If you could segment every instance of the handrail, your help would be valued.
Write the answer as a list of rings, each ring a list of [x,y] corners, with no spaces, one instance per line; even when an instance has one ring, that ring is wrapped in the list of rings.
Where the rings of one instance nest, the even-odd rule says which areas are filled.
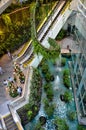
[[[21,124],[21,120],[16,111],[15,112],[11,105],[8,105],[11,113],[13,117],[14,121],[16,124],[18,128],[18,130],[24,130],[22,125]]]
[[[0,130],[3,130],[3,129],[6,130],[7,130],[6,127],[4,120],[2,116],[3,115],[0,115],[1,125],[2,125],[2,129],[1,128]]]

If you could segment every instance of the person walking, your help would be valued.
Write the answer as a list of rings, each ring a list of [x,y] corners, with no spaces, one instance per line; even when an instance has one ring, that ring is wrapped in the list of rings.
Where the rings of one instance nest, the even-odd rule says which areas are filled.
[[[0,67],[0,74],[3,74],[3,70],[1,66]]]
[[[12,60],[12,56],[9,50],[7,50],[8,57]]]
[[[22,94],[22,88],[21,87],[17,87],[17,91],[20,97]]]

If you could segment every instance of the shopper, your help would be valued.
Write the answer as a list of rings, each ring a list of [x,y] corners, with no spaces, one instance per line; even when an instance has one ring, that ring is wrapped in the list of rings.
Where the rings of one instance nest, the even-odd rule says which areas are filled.
[[[21,87],[17,87],[17,91],[20,97],[22,94],[22,88]]]

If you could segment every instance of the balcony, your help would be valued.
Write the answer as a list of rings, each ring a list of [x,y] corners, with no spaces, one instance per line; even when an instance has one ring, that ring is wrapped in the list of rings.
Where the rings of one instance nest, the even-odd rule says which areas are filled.
[[[0,0],[0,14],[11,4],[13,0]]]
[[[78,0],[78,9],[82,14],[86,19],[86,1],[84,0]]]

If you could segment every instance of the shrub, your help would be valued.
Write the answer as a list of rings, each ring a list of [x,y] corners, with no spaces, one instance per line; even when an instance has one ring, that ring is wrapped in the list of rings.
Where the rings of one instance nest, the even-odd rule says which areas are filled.
[[[45,76],[45,78],[47,82],[52,81],[54,80],[54,76],[50,74],[52,73],[48,72],[47,72]]]
[[[35,126],[34,130],[44,130],[44,127],[43,129],[40,122],[38,122]]]
[[[31,120],[33,116],[33,113],[30,109],[27,114],[28,115],[28,119]]]
[[[17,91],[16,91],[12,93],[12,91],[10,91],[10,96],[14,98],[18,96],[18,95]]]
[[[65,69],[63,72],[63,81],[64,85],[68,88],[70,87],[70,80],[69,73],[69,69]]]
[[[48,99],[51,100],[53,99],[53,94],[54,96],[53,91],[53,90],[54,89],[50,88],[48,90],[47,88],[46,94]]]
[[[68,91],[66,91],[63,96],[64,98],[65,103],[66,102],[70,102],[72,100],[72,96],[70,92]]]
[[[44,86],[44,90],[49,90],[47,89],[51,88],[51,84],[50,83],[46,83]]]
[[[78,125],[77,128],[77,130],[86,130],[86,127],[81,125]]]
[[[50,104],[49,106],[45,108],[46,113],[49,117],[53,115],[55,107],[55,104]]]
[[[45,107],[45,108],[49,107],[49,103],[48,99],[44,98],[43,100]]]
[[[62,119],[57,117],[54,121],[55,127],[56,125],[56,130],[69,130],[69,127],[66,122],[65,119]]]
[[[55,104],[51,104],[53,103],[49,104],[49,100],[45,98],[44,97],[43,103],[44,101],[44,108],[46,113],[49,117],[52,116],[55,108]]]
[[[66,58],[61,58],[61,66],[65,66],[66,62]]]
[[[62,29],[61,30],[57,36],[56,35],[56,40],[62,40],[66,35],[66,31]]]
[[[67,114],[67,115],[70,121],[71,120],[72,121],[76,119],[76,112],[72,111],[69,111]]]
[[[48,72],[49,71],[48,66],[49,65],[43,65],[42,67],[42,71],[44,74]]]

